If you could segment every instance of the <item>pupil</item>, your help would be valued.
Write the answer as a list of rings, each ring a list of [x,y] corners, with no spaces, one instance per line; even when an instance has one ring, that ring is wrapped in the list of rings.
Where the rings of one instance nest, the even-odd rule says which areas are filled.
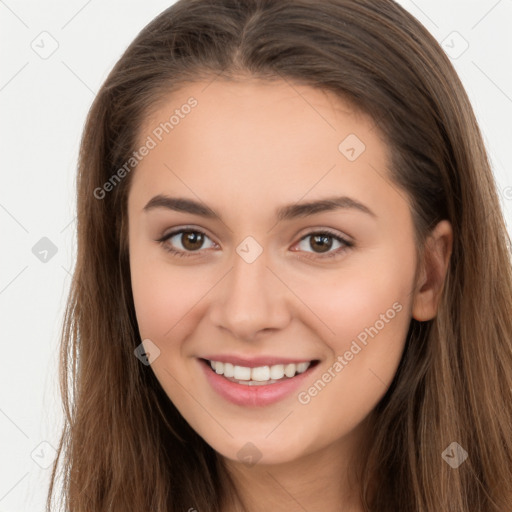
[[[313,237],[312,236],[312,241],[310,244],[313,249],[315,249],[312,244],[318,244],[320,249],[319,252],[325,252],[329,251],[332,246],[332,239],[330,236],[326,235],[317,235]]]
[[[184,247],[190,250],[195,250],[200,248],[203,242],[203,236],[201,233],[190,231],[183,233],[185,239],[185,243],[182,243]]]

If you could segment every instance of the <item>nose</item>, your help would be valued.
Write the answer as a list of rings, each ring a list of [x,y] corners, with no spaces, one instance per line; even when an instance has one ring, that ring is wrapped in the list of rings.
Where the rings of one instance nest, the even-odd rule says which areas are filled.
[[[264,332],[284,329],[290,322],[292,317],[290,307],[287,300],[287,289],[285,285],[276,275],[276,271],[270,268],[266,250],[255,261],[249,262],[245,260],[235,252],[232,259],[233,265],[230,271],[216,288],[216,292],[212,299],[210,310],[210,319],[217,328],[226,330],[236,339],[251,341],[255,339]]]

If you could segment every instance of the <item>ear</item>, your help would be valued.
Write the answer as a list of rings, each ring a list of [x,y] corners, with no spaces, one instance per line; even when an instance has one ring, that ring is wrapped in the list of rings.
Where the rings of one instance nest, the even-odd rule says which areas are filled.
[[[420,322],[432,320],[437,314],[438,306],[448,270],[453,247],[453,229],[449,221],[443,220],[436,227],[426,241],[424,251],[421,270],[416,284],[413,304],[412,317]]]

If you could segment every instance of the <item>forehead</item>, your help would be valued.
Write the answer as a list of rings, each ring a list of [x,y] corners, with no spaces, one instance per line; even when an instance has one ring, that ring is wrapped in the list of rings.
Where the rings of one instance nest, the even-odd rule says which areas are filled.
[[[370,201],[376,198],[386,174],[388,150],[371,118],[330,92],[281,80],[273,82],[254,80],[227,81],[215,79],[208,82],[187,83],[160,102],[146,119],[139,133],[139,146],[151,138],[153,147],[137,165],[131,186],[134,194],[146,196],[176,189],[187,194],[215,196],[219,206],[226,202],[267,201],[298,200],[306,194],[313,198],[326,193],[350,191],[363,194]]]
[[[344,130],[357,129],[361,132],[374,127],[373,120],[350,103],[329,91],[281,80],[269,81],[245,78],[234,81],[213,79],[209,82],[184,83],[179,89],[162,98],[146,118],[140,131],[139,139],[158,128],[161,123],[171,122],[173,135],[193,130],[206,142],[217,136],[221,140],[223,132],[237,139],[251,135],[257,136],[254,141],[270,144],[275,134],[279,134],[281,143],[291,142],[299,136],[314,138],[327,137],[335,142]],[[197,105],[192,108],[187,108],[188,99]],[[202,129],[209,130],[207,139]],[[185,118],[189,129],[183,127]]]

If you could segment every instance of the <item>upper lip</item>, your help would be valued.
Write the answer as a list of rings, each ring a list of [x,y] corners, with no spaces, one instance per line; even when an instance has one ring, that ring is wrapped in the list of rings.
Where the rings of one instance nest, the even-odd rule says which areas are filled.
[[[281,364],[285,365],[288,364],[296,364],[304,362],[310,362],[315,361],[315,359],[303,358],[300,359],[296,358],[287,358],[272,356],[264,356],[252,357],[232,355],[223,355],[216,354],[212,355],[204,356],[203,359],[220,362],[229,363],[234,365],[252,368],[266,366],[271,366]]]

